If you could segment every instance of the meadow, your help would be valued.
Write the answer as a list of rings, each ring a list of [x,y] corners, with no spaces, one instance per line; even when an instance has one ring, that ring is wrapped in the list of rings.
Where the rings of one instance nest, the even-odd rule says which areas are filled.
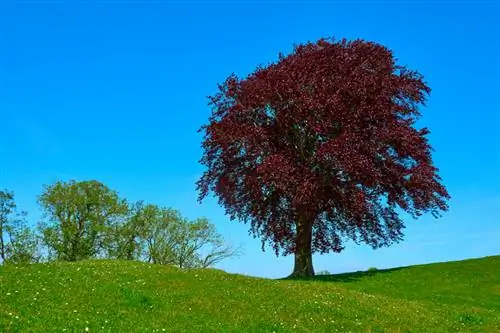
[[[228,273],[215,269],[181,270],[175,267],[149,264],[140,262],[112,260],[90,260],[70,263],[57,262],[40,264],[0,266],[0,332],[324,332],[500,332],[500,255],[484,258],[371,271],[321,276],[306,280],[272,279],[257,278]]]

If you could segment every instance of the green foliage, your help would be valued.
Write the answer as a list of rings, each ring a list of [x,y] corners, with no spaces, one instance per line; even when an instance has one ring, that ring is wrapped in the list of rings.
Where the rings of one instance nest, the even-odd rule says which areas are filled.
[[[143,242],[140,237],[144,234],[144,230],[145,226],[148,222],[144,213],[144,205],[142,201],[140,201],[134,204],[129,204],[129,210],[126,218],[120,223],[115,224],[111,227],[108,230],[105,241],[105,248],[107,252],[107,258],[123,259],[130,260],[141,260],[143,256],[142,246],[143,248]]]
[[[14,196],[13,192],[5,190],[0,192],[0,259],[4,262],[6,259],[6,241],[5,237],[6,232],[5,231],[10,224],[12,220],[12,216],[16,210],[16,205],[14,200]]]
[[[74,263],[53,263],[24,266],[7,265],[0,268],[0,332],[84,332],[86,327],[91,332],[329,332],[500,332],[500,256],[479,259],[383,270],[370,274],[363,272],[323,276],[307,281],[261,279],[230,274],[214,269],[181,270],[174,267],[130,261],[106,260],[93,260]]]
[[[40,258],[38,254],[38,238],[34,231],[30,229],[25,220],[26,212],[18,212],[15,200],[14,193],[6,190],[0,192],[0,258],[3,263],[26,263],[37,262]]]
[[[224,259],[239,255],[242,250],[233,248],[230,244],[226,243],[221,235],[217,233],[215,226],[205,218],[201,218],[191,221],[183,217],[179,211],[169,208],[160,207],[156,205],[138,202],[131,205],[127,218],[109,228],[105,241],[105,247],[108,258],[135,260],[141,260],[153,263],[168,265],[173,265],[183,268],[208,267],[212,266]]]
[[[163,264],[175,265],[181,268],[208,267],[213,265],[226,258],[238,255],[238,250],[233,249],[230,245],[225,244],[223,238],[217,233],[214,225],[205,218],[200,218],[190,222],[176,210],[156,206],[150,204],[140,208],[131,223],[130,229],[136,230],[139,239],[138,244],[143,247],[143,252],[149,262]]]
[[[103,257],[115,259],[140,260],[162,264],[175,265],[182,268],[209,267],[227,258],[238,255],[241,249],[235,249],[218,234],[214,226],[205,217],[192,221],[186,219],[176,210],[151,204],[145,204],[141,201],[131,204],[119,198],[117,193],[98,181],[66,182],[58,182],[46,187],[39,200],[48,221],[40,223],[38,227],[47,253],[47,260],[79,261],[78,260]]]
[[[327,270],[323,270],[315,273],[317,274],[315,275],[331,275],[331,273]]]
[[[39,262],[42,258],[41,252],[47,261],[59,260],[72,261],[95,258],[138,260],[167,265],[173,265],[183,268],[210,267],[224,259],[239,255],[241,249],[236,249],[226,242],[211,223],[204,217],[190,222],[176,210],[151,204],[145,204],[141,201],[131,204],[120,198],[117,193],[98,181],[58,181],[53,184],[45,187],[38,201],[45,214],[45,220],[38,223],[38,230],[30,229],[26,222],[24,214],[16,214],[16,207],[13,193],[6,191],[0,191],[0,251],[2,262],[17,263]]]
[[[74,261],[89,258],[95,258],[105,249],[106,232],[115,225],[119,219],[125,217],[128,211],[127,203],[118,197],[117,193],[98,181],[85,181],[79,182],[73,181],[65,182],[59,181],[47,187],[39,198],[39,202],[50,223],[40,225],[44,242],[51,251],[60,260]]]
[[[371,272],[376,272],[378,269],[375,267],[371,267],[366,271]]]
[[[25,264],[38,262],[41,258],[39,251],[39,239],[35,232],[27,224],[25,220],[17,220],[16,222],[6,228],[6,230],[9,236],[9,242],[6,247],[6,253],[7,257],[5,261],[6,263]]]

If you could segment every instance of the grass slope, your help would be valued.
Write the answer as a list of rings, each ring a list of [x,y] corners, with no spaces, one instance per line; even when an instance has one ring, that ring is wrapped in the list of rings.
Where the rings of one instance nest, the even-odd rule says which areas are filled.
[[[211,269],[205,270],[181,271],[175,268],[135,262],[102,260],[73,263],[55,263],[0,267],[0,332],[271,332],[500,332],[500,256],[485,258],[383,270],[372,273],[361,272],[319,277],[309,281],[275,280],[252,278]]]

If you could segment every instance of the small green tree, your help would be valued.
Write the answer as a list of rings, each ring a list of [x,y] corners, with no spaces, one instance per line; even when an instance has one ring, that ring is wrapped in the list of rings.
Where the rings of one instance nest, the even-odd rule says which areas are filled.
[[[144,241],[145,253],[149,262],[161,264],[177,264],[178,251],[175,250],[186,236],[185,233],[184,222],[179,212],[173,209],[161,208],[155,205],[147,204],[141,213],[141,218],[144,223],[144,227],[141,231],[141,237]],[[187,261],[183,256],[182,260]]]
[[[235,249],[229,244],[217,233],[214,225],[205,218],[200,218],[193,221],[189,221],[181,215],[179,211],[167,208],[161,208],[155,205],[145,205],[138,211],[134,224],[139,235],[138,246],[143,248],[148,262],[175,265],[182,268],[209,267],[227,258],[239,255],[241,249]]]
[[[5,231],[11,222],[16,211],[16,206],[14,198],[14,193],[7,190],[2,190],[4,191],[0,191],[0,257],[4,263],[6,259],[6,233]]]
[[[156,217],[155,212],[150,210],[145,209],[143,201],[139,201],[129,205],[129,208],[127,218],[116,224],[111,227],[107,235],[106,246],[108,258],[132,260],[140,260],[143,256],[144,240],[140,237],[146,234],[145,233],[144,229],[151,219]]]
[[[39,238],[33,229],[29,227],[25,219],[21,218],[22,219],[16,219],[13,223],[6,227],[6,232],[9,238],[9,242],[6,246],[6,263],[23,264],[39,262],[41,258],[39,251]]]
[[[26,221],[26,212],[18,212],[16,203],[14,193],[10,191],[5,190],[0,192],[0,257],[3,263],[25,263],[36,262],[41,258],[38,254],[38,238],[34,231],[30,229]]]
[[[71,261],[95,257],[105,248],[106,235],[118,219],[124,218],[128,211],[127,203],[119,197],[117,193],[98,181],[72,181],[66,182],[58,181],[53,184],[45,187],[44,191],[39,197],[39,203],[44,211],[49,223],[42,226],[43,242],[56,253],[57,259]]]
[[[240,247],[235,248],[222,237],[216,230],[215,225],[211,224],[207,218],[200,218],[188,224],[188,227],[191,231],[191,238],[187,245],[188,253],[194,253],[198,260],[198,266],[205,268],[210,267],[220,262],[225,259],[238,256],[242,253],[242,248]]]

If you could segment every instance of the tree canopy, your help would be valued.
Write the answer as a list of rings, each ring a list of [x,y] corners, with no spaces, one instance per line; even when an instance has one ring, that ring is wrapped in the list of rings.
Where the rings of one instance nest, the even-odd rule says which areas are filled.
[[[1,263],[20,263],[37,262],[40,257],[38,251],[37,252],[39,243],[34,231],[29,228],[26,219],[27,213],[23,211],[18,211],[14,193],[7,190],[0,190],[0,257]]]
[[[295,254],[294,276],[314,276],[311,253],[341,252],[346,238],[378,248],[402,240],[404,224],[397,211],[401,209],[415,217],[428,212],[436,216],[447,209],[448,194],[432,161],[427,128],[416,129],[415,124],[420,115],[419,109],[431,91],[419,73],[397,64],[392,52],[382,45],[361,40],[350,41],[344,40],[322,39],[316,42],[297,46],[289,56],[280,55],[278,61],[267,66],[261,66],[243,80],[232,74],[220,85],[218,93],[209,97],[212,113],[207,124],[199,130],[204,133],[202,164],[207,168],[197,184],[200,201],[213,191],[230,217],[250,224],[251,232],[262,239],[262,248],[267,243],[272,245],[277,255]]]
[[[6,260],[6,245],[5,236],[7,229],[10,225],[12,220],[12,216],[15,212],[16,206],[14,199],[14,193],[3,189],[0,193],[0,258],[2,262]]]
[[[44,191],[39,198],[39,202],[49,220],[49,226],[44,229],[44,238],[49,247],[55,251],[60,259],[72,261],[94,257],[102,248],[107,228],[113,224],[113,220],[124,216],[128,210],[127,202],[119,197],[117,193],[98,181],[83,181],[79,182],[73,181],[65,182],[59,181],[46,187]]]

